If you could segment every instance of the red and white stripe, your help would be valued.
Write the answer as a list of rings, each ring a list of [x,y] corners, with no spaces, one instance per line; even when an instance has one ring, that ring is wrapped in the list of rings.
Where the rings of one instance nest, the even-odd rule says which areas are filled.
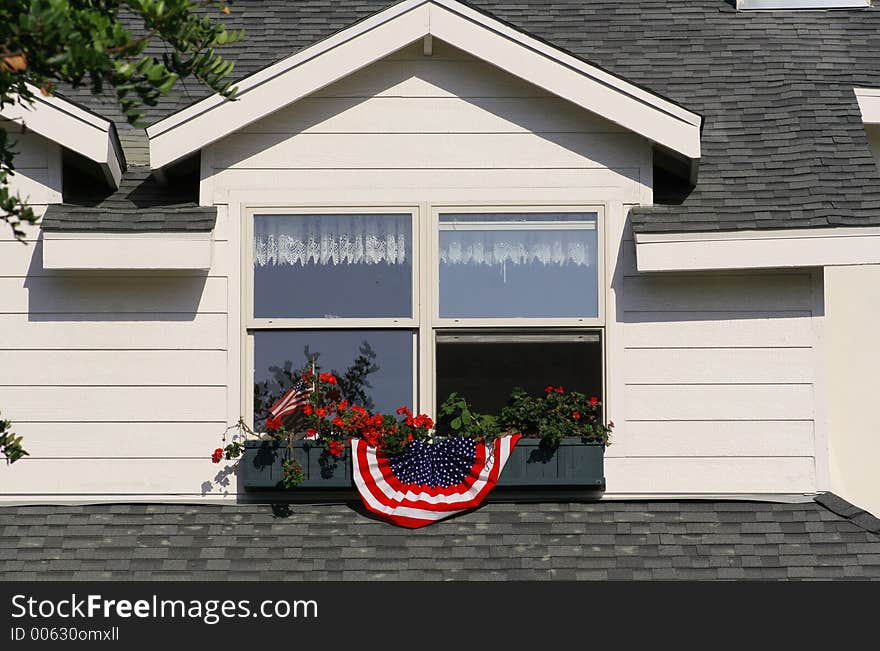
[[[313,390],[311,386],[304,388],[296,386],[287,391],[269,411],[270,415],[274,418],[282,417],[291,413],[301,406],[307,403]]]
[[[394,476],[386,455],[380,453],[361,439],[352,439],[353,470],[354,480],[366,508],[383,518],[403,527],[418,528],[480,505],[495,485],[514,447],[521,436],[517,434],[502,437],[489,444],[481,443],[476,444],[476,460],[470,472],[461,483],[445,488],[402,483]]]

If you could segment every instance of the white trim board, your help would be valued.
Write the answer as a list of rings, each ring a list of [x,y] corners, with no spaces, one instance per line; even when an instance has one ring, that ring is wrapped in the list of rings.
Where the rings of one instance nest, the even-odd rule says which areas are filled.
[[[29,130],[49,139],[98,163],[102,168],[109,185],[117,189],[126,163],[121,157],[122,150],[113,122],[88,112],[67,101],[56,96],[43,96],[38,88],[29,87],[34,95],[33,105],[20,101],[7,104],[0,111],[0,116],[24,126]]]
[[[855,87],[853,90],[856,96],[863,120],[864,124],[880,124],[880,88],[861,88]]]
[[[700,158],[700,116],[515,29],[454,0],[405,0],[240,81],[235,102],[215,94],[147,128],[152,169],[161,168],[340,79],[427,36],[435,37],[537,86],[695,161]]]
[[[736,0],[736,8],[741,11],[754,10],[786,10],[809,9],[813,10],[866,8],[871,6],[871,0]]]
[[[635,233],[637,266],[639,272],[725,270],[830,266],[880,263],[880,227],[841,227],[818,229],[796,229],[760,231],[678,233]]]
[[[212,263],[212,232],[96,233],[43,231],[43,269],[59,270],[209,270]]]

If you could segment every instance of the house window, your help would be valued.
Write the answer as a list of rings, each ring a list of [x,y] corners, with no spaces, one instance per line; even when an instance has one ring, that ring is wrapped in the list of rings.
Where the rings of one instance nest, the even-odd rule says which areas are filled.
[[[250,209],[247,214],[248,255],[245,341],[247,354],[246,407],[259,429],[270,406],[294,383],[297,370],[312,363],[339,376],[350,398],[376,411],[392,411],[404,403],[430,413],[454,390],[466,396],[478,410],[497,412],[516,385],[536,393],[551,384],[602,396],[603,382],[604,269],[601,207],[519,206],[515,208],[438,206],[429,208]]]

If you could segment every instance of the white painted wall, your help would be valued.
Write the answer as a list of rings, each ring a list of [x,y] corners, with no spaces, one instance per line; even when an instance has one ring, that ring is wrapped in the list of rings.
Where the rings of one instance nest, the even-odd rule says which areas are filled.
[[[419,47],[403,51],[216,143],[203,152],[201,203],[219,206],[212,265],[207,277],[194,273],[140,274],[63,274],[41,270],[39,244],[0,262],[0,366],[24,369],[19,373],[0,371],[0,402],[28,441],[34,457],[0,470],[0,492],[5,500],[24,500],[23,492],[42,498],[192,499],[205,491],[207,499],[235,493],[234,477],[222,477],[207,459],[225,427],[241,414],[241,219],[243,206],[255,202],[278,205],[417,204],[448,203],[560,202],[606,204],[607,312],[607,407],[618,426],[605,464],[610,496],[722,495],[811,493],[823,485],[824,411],[816,407],[817,275],[807,272],[671,276],[638,275],[625,217],[630,206],[652,202],[650,149],[647,141],[435,41],[434,56],[426,58]]]
[[[820,272],[810,271],[639,274],[635,266],[634,241],[626,235],[621,246],[623,297],[617,317],[623,330],[622,377],[616,388],[622,395],[623,427],[618,429],[606,456],[609,491],[638,495],[724,495],[747,493],[761,495],[813,493],[827,483],[827,449],[821,391],[820,351],[817,345],[822,321]]]
[[[43,266],[43,241],[38,229],[31,227],[26,245],[14,240],[10,229],[0,226],[0,411],[24,438],[30,456],[10,466],[0,465],[0,501],[53,501],[91,497],[112,499],[114,495],[201,494],[202,483],[215,475],[204,455],[215,447],[225,426],[227,390],[227,241],[217,241],[214,265],[209,272],[59,272]],[[17,137],[16,173],[11,182],[41,215],[47,204],[61,202],[61,147],[32,133]]]
[[[827,351],[829,402],[829,423],[831,458],[831,488],[833,492],[876,515],[880,515],[880,482],[877,470],[880,457],[880,423],[876,411],[880,346],[877,327],[880,322],[880,265],[828,267],[825,271],[825,282],[827,321]]]
[[[11,142],[13,150],[17,152],[13,160],[15,171],[10,183],[12,190],[29,203],[39,215],[43,213],[47,204],[61,202],[61,146],[35,133],[23,131],[22,126],[11,121],[0,119],[0,127],[6,131]]]

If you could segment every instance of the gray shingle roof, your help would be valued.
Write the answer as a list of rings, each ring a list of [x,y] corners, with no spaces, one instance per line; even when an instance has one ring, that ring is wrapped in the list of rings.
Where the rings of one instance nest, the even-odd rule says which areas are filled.
[[[880,177],[871,155],[852,87],[880,85],[880,10],[736,12],[725,0],[555,0],[551,2],[472,0],[471,5],[705,116],[699,185],[673,204],[636,209],[632,218],[635,231],[723,230],[880,224]],[[236,62],[235,77],[242,78],[394,3],[387,0],[336,2],[329,0],[236,0],[229,22],[246,30],[246,40],[227,49],[228,56]],[[147,116],[154,122],[200,99],[206,93],[190,82],[162,100]],[[120,127],[130,160],[144,157],[143,133]],[[121,120],[107,100],[96,100],[83,91],[70,91],[75,99],[116,120]]]
[[[188,185],[170,185],[163,187],[152,177],[148,167],[131,167],[124,173],[119,189],[109,194],[95,194],[102,189],[101,185],[84,180],[82,184],[88,187],[65,187],[64,195],[66,203],[50,205],[43,218],[42,229],[48,231],[110,231],[127,232],[150,231],[212,231],[216,220],[216,207],[199,207]]]
[[[358,509],[343,505],[293,505],[288,512],[265,505],[121,505],[0,507],[0,580],[172,580],[297,580],[384,579],[388,580],[707,579],[880,579],[880,520],[830,494],[812,502],[797,504],[725,501],[492,504],[450,520],[416,530],[403,529],[369,518]]]

